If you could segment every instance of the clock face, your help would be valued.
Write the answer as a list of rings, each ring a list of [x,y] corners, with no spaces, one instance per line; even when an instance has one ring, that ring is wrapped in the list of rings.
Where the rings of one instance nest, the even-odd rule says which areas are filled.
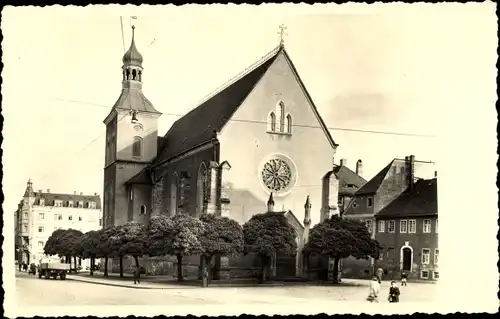
[[[275,154],[268,157],[262,165],[259,173],[262,185],[268,193],[272,192],[278,196],[283,196],[289,193],[295,185],[297,178],[296,168],[291,159],[281,154]]]
[[[136,131],[141,131],[143,130],[143,126],[140,124],[136,124],[135,123],[134,128]]]

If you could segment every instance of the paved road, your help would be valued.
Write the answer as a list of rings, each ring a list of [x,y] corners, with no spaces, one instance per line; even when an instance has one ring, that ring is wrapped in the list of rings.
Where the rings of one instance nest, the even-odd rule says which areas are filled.
[[[186,287],[178,287],[172,286],[165,289],[136,289],[95,284],[69,280],[47,280],[21,273],[16,273],[16,297],[19,308],[38,307],[79,306],[130,306],[134,305],[143,306],[162,306],[201,305],[218,306],[239,304],[255,308],[281,304],[297,307],[301,306],[306,307],[313,303],[330,303],[334,301],[363,301],[367,294],[369,288],[363,287],[302,286],[280,287],[214,287],[210,288]],[[432,301],[435,295],[436,285],[432,284],[412,284],[407,287],[402,287],[402,302],[419,302]],[[388,291],[388,283],[383,283],[382,291]],[[386,302],[383,297],[381,302]]]

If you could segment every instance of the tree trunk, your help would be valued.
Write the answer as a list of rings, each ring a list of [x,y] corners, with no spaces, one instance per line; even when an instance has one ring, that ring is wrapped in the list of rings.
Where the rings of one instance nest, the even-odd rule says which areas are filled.
[[[209,282],[208,281],[208,276],[209,278],[207,267],[207,257],[202,255],[200,259],[201,273],[202,287],[208,287]]]
[[[207,257],[207,270],[208,284],[210,285],[212,282],[213,277],[214,279],[214,268],[212,266],[213,256],[209,256],[211,257]]]
[[[90,276],[93,276],[94,266],[94,258],[92,255],[90,258]]]
[[[78,268],[77,263],[77,257],[75,256],[74,255],[73,260],[74,260],[75,272],[77,272],[77,266]]]
[[[333,274],[333,282],[334,284],[338,284],[339,283],[338,276],[339,264],[340,258],[338,257],[334,257]]]
[[[82,257],[79,257],[78,264],[80,267],[81,265]]]
[[[123,272],[123,256],[119,256],[120,260],[120,277],[124,277]]]
[[[133,256],[134,258],[136,267],[139,268],[140,265],[139,264],[138,256]]]
[[[179,281],[183,281],[182,264],[182,255],[177,255],[177,280]]]
[[[104,276],[106,276],[107,278],[108,274],[108,256],[105,256],[104,272]]]

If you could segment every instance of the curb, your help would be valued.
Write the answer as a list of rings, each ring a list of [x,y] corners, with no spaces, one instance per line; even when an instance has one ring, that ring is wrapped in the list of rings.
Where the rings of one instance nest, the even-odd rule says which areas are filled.
[[[174,288],[160,287],[147,287],[136,285],[132,286],[120,284],[106,282],[98,281],[90,281],[73,278],[66,277],[66,280],[76,281],[85,283],[102,285],[109,286],[119,287],[133,289],[155,289],[159,290],[164,289],[172,289]]]

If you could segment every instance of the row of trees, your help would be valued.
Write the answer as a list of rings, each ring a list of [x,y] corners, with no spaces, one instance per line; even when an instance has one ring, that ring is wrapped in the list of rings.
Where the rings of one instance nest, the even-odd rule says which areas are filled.
[[[267,271],[270,265],[272,257],[278,254],[294,256],[297,252],[296,233],[283,214],[278,212],[269,212],[255,215],[242,227],[235,221],[226,217],[204,214],[199,219],[181,213],[170,218],[164,215],[152,216],[147,225],[135,222],[130,222],[124,225],[110,227],[95,231],[90,231],[84,234],[76,230],[56,230],[49,238],[44,249],[45,254],[64,256],[68,262],[73,256],[76,266],[76,257],[90,258],[92,276],[96,258],[104,258],[104,275],[108,276],[108,259],[118,257],[120,261],[120,276],[123,276],[123,257],[132,256],[139,268],[139,257],[146,255],[151,256],[177,256],[177,280],[183,280],[182,267],[182,260],[184,256],[200,255],[203,282],[204,286],[208,285],[212,272],[211,265],[214,258],[218,256],[237,256],[243,254],[254,254],[261,259],[263,282],[268,276]],[[315,226],[311,231],[309,240],[304,249],[305,254],[315,253],[333,257],[337,266],[340,258],[351,256],[358,258],[377,257],[380,247],[376,241],[372,240],[364,224],[334,217]]]

